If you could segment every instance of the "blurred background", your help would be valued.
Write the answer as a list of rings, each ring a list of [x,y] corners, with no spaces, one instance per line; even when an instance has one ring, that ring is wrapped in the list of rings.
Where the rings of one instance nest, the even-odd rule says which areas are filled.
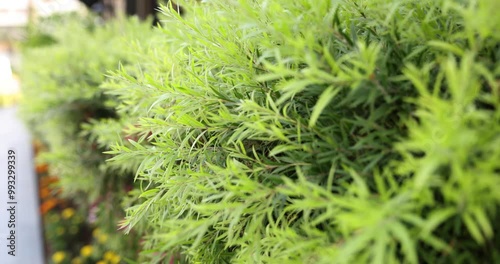
[[[87,23],[90,18],[96,24],[102,24],[126,16],[136,16],[143,20],[155,15],[158,5],[158,1],[148,0],[13,0],[0,0],[0,122],[2,123],[0,131],[0,148],[2,155],[12,148],[18,150],[18,164],[25,164],[18,168],[18,173],[22,175],[16,183],[20,193],[17,198],[22,205],[17,210],[17,248],[15,257],[10,257],[2,251],[0,263],[125,263],[126,258],[135,259],[137,242],[118,241],[114,235],[119,234],[116,230],[117,219],[106,216],[109,222],[98,223],[96,215],[100,207],[110,207],[105,199],[99,198],[92,204],[77,202],[70,198],[61,196],[61,187],[58,176],[51,172],[48,164],[38,157],[47,149],[46,144],[36,136],[32,135],[18,117],[17,108],[22,95],[20,80],[23,48],[43,46],[48,43],[50,32],[42,32],[41,28],[50,23],[62,23],[62,17],[79,17],[69,19]],[[2,238],[9,232],[2,224]],[[8,220],[2,212],[2,223]],[[2,192],[2,199],[8,196]],[[2,171],[7,170],[1,164]],[[8,203],[2,200],[2,206]],[[151,19],[153,24],[158,19]],[[131,234],[130,239],[135,239]]]

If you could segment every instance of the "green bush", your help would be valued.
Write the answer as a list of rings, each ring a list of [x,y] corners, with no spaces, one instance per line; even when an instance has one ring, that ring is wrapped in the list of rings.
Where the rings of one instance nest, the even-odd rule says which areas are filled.
[[[169,261],[197,263],[494,263],[500,260],[499,216],[500,158],[500,18],[494,15],[499,6],[496,0],[470,1],[446,0],[284,1],[238,1],[183,2],[187,15],[182,18],[166,7],[163,28],[144,35],[127,34],[127,39],[140,39],[133,45],[120,41],[102,54],[121,53],[123,62],[117,70],[116,60],[97,68],[84,63],[88,57],[40,57],[49,67],[33,66],[31,73],[50,75],[51,69],[68,70],[59,64],[70,61],[75,69],[86,69],[75,76],[100,76],[84,98],[112,98],[108,105],[117,118],[95,118],[83,124],[74,120],[63,102],[79,102],[71,87],[78,79],[55,84],[55,78],[30,78],[48,85],[34,100],[39,102],[24,107],[27,111],[45,117],[31,119],[59,150],[54,164],[65,164],[63,157],[70,157],[77,163],[85,159],[68,143],[77,133],[80,144],[92,144],[112,155],[104,168],[123,173],[134,171],[137,185],[121,203],[128,213],[120,225],[126,232],[134,230],[144,235],[140,262],[163,263]],[[80,43],[82,35],[68,25],[66,39],[79,39],[71,51],[79,54],[96,49],[105,38],[93,33],[88,47]],[[81,188],[75,181],[111,178],[72,174],[67,176],[65,185]],[[112,70],[99,90],[104,70]],[[69,45],[50,53],[68,52]],[[100,165],[104,156],[96,156]]]
[[[118,68],[120,63],[126,64],[135,55],[124,52],[124,46],[128,45],[128,39],[134,39],[149,32],[149,26],[134,20],[125,22],[119,21],[99,27],[89,18],[58,17],[56,21],[51,20],[41,24],[35,34],[27,40],[23,52],[23,70],[22,79],[24,98],[21,107],[22,116],[38,136],[47,143],[50,151],[42,155],[44,160],[48,160],[53,174],[60,176],[66,193],[82,192],[90,195],[91,200],[102,191],[94,186],[107,187],[101,182],[109,178],[102,175],[112,174],[118,177],[104,162],[104,156],[91,136],[85,133],[84,128],[98,119],[107,120],[116,118],[115,99],[105,95],[99,87],[104,80],[106,70]],[[31,45],[33,39],[38,39],[40,35],[53,40],[43,45]]]
[[[105,89],[121,101],[117,112],[130,126],[129,133],[137,135],[130,145],[120,142],[113,146],[111,163],[119,166],[140,161],[136,176],[143,186],[131,192],[125,206],[130,206],[121,227],[149,230],[143,254],[151,262],[160,262],[181,250],[190,263],[475,263],[499,262],[500,239],[493,234],[499,231],[500,179],[499,61],[500,21],[494,13],[498,8],[497,0],[473,1],[385,1],[381,0],[359,1],[259,1],[241,0],[186,4],[187,16],[183,19],[165,8],[166,19],[161,37],[152,38],[153,48],[143,54],[140,64],[122,68],[112,74]],[[105,123],[95,125],[94,133],[105,135]]]
[[[117,221],[123,217],[124,213],[120,205],[122,198],[133,183],[133,172],[110,166],[105,163],[106,157],[94,136],[88,134],[85,129],[97,120],[116,120],[116,99],[105,95],[99,87],[105,79],[105,74],[108,69],[117,69],[120,63],[125,65],[135,59],[135,55],[124,51],[124,47],[138,39],[145,38],[152,32],[150,25],[134,19],[126,21],[117,21],[103,25],[95,24],[93,17],[60,16],[51,18],[31,27],[29,38],[22,45],[23,64],[21,78],[24,99],[21,104],[21,114],[35,135],[47,145],[48,150],[39,157],[41,161],[48,162],[51,175],[58,176],[63,197],[69,198],[76,203],[81,211],[88,212],[90,221],[108,233],[113,235],[108,242],[109,247],[125,252],[123,255],[135,258],[137,243],[122,243],[120,234],[116,232]],[[121,128],[117,128],[114,133],[121,133]],[[139,240],[134,235],[130,239]]]

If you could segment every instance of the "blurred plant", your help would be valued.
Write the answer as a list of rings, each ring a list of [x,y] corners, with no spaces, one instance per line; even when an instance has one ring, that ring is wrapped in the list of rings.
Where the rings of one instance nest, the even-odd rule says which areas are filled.
[[[116,242],[117,235],[121,236],[121,234],[116,233],[113,237],[115,241],[109,239],[111,235],[104,232],[99,228],[86,221],[88,212],[80,208],[69,207],[75,203],[65,199],[60,198],[61,188],[50,183],[57,182],[57,177],[52,176],[48,176],[48,164],[36,165],[38,175],[40,179],[40,186],[41,210],[43,217],[45,238],[47,247],[47,252],[52,263],[91,264],[97,263],[101,259],[106,263],[120,263],[121,259],[120,255],[112,250],[117,248],[121,249]],[[44,148],[38,141],[35,145],[37,155],[42,153]],[[126,243],[121,243],[120,245],[131,245]]]
[[[23,60],[22,83],[25,100],[21,102],[21,115],[40,142],[46,146],[46,150],[41,152],[37,158],[39,172],[52,177],[43,177],[41,182],[42,210],[44,214],[62,214],[62,222],[77,219],[84,221],[91,220],[88,224],[100,226],[110,233],[108,248],[130,258],[137,258],[137,242],[123,243],[117,238],[116,225],[124,215],[123,209],[119,206],[128,186],[133,184],[133,171],[106,165],[102,146],[95,141],[95,137],[86,133],[82,128],[98,120],[111,122],[116,116],[115,111],[116,100],[110,96],[105,95],[99,87],[104,80],[106,69],[115,69],[121,64],[125,65],[136,56],[125,51],[124,47],[130,45],[124,40],[138,38],[150,34],[150,25],[134,19],[123,21],[114,21],[103,25],[95,24],[93,17],[67,16],[60,16],[42,21],[38,24],[32,25],[31,34],[22,49]],[[61,243],[63,235],[68,235],[69,227],[53,223],[48,232],[55,237],[50,243]],[[72,206],[78,206],[72,211],[63,203],[66,198]],[[39,35],[51,41],[38,42]],[[53,209],[64,210],[50,213]],[[57,174],[57,179],[51,176]],[[122,131],[122,126],[117,131]]]

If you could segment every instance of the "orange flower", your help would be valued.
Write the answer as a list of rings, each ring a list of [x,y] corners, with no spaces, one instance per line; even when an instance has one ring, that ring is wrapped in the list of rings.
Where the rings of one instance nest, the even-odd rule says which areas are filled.
[[[48,198],[51,194],[49,189],[45,187],[46,188],[40,188],[39,193],[41,199],[43,199]]]
[[[52,198],[43,202],[40,208],[42,214],[45,214],[53,208],[58,205],[58,201],[59,200]]]
[[[34,148],[35,155],[37,155],[39,152],[44,150],[45,148],[45,147],[42,143],[42,142],[38,140],[34,140],[33,144]]]
[[[47,172],[48,170],[48,165],[46,164],[38,164],[36,167],[36,171],[38,174],[42,174]]]
[[[43,186],[47,186],[53,183],[58,182],[58,178],[53,176],[48,176],[44,177],[41,177],[40,180],[40,185]]]

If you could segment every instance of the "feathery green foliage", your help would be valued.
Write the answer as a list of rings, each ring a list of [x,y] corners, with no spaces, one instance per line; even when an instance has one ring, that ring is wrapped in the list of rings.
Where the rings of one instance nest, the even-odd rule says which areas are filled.
[[[136,172],[135,179],[140,186],[130,192],[122,204],[128,214],[121,225],[126,231],[137,230],[145,234],[141,261],[155,263],[168,261],[181,252],[185,263],[493,263],[499,261],[500,238],[494,235],[499,231],[500,179],[500,20],[494,13],[500,6],[499,1],[415,0],[316,1],[312,0],[227,0],[223,1],[180,1],[188,14],[182,18],[166,6],[163,28],[122,48],[132,63],[124,63],[110,73],[102,88],[109,97],[116,98],[117,120],[93,120],[84,129],[111,156],[108,166]],[[122,127],[127,127],[127,138],[120,135]]]
[[[498,261],[499,238],[494,236],[499,218],[500,155],[499,64],[500,20],[493,17],[498,1],[387,1],[381,0],[359,1],[261,1],[239,0],[187,5],[188,16],[182,18],[165,8],[167,17],[161,39],[143,57],[139,66],[125,67],[112,74],[108,91],[120,98],[119,115],[136,117],[134,133],[144,135],[131,147],[120,143],[113,147],[111,162],[117,164],[141,161],[136,177],[144,185],[133,197],[124,226],[130,229],[146,226],[155,231],[148,235],[145,246],[152,262],[161,261],[158,253],[183,251],[191,263],[401,263],[457,263]]]

